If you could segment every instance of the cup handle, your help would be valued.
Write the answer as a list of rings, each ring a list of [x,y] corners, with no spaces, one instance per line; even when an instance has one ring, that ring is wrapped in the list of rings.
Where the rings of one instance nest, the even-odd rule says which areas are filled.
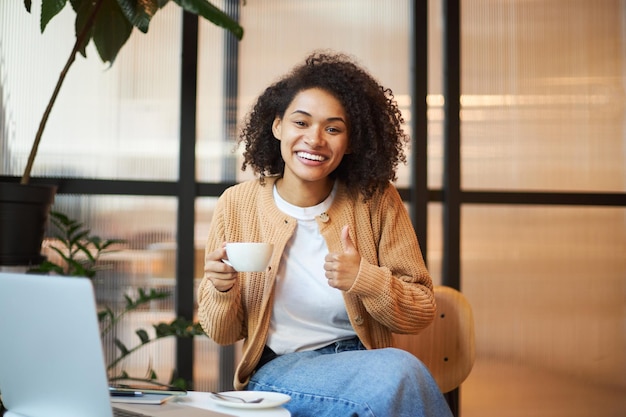
[[[229,266],[233,267],[233,266],[228,260],[224,259],[221,260],[221,261]]]

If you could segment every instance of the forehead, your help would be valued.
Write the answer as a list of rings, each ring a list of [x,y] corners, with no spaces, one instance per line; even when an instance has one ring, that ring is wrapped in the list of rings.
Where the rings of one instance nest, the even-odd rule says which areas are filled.
[[[326,113],[330,112],[339,115],[345,116],[345,111],[343,106],[339,100],[331,93],[325,90],[318,88],[311,88],[309,89],[302,90],[295,95],[288,107],[287,112],[290,113],[296,111],[304,111],[308,113],[312,111],[322,112]]]

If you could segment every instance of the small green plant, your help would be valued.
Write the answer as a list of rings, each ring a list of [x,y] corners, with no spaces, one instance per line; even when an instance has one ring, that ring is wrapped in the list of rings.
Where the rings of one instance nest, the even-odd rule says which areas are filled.
[[[64,214],[53,210],[50,214],[50,218],[57,231],[53,236],[60,245],[49,247],[57,254],[62,262],[56,263],[48,259],[38,266],[28,271],[35,273],[53,273],[66,276],[78,276],[94,278],[100,267],[98,261],[103,254],[116,251],[115,245],[124,244],[125,240],[115,239],[105,240],[98,236],[92,235],[90,230],[84,227],[82,223],[70,218]]]
[[[101,260],[102,255],[117,251],[125,241],[120,239],[104,239],[91,233],[83,224],[58,211],[51,211],[50,219],[56,230],[53,236],[57,245],[51,243],[50,248],[56,255],[56,261],[48,259],[38,266],[28,271],[32,273],[39,273],[86,277],[93,279],[99,271],[106,267]],[[144,377],[131,377],[123,368],[117,375],[110,375],[127,357],[147,345],[163,338],[173,336],[181,338],[192,337],[205,334],[199,324],[182,318],[177,318],[170,322],[162,322],[153,325],[154,334],[152,338],[145,329],[137,329],[135,333],[139,340],[137,344],[131,347],[126,346],[120,339],[114,337],[112,341],[117,349],[117,355],[107,365],[110,383],[123,380],[145,382],[157,385],[162,385],[157,382],[158,376],[150,364]],[[98,312],[102,341],[107,340],[118,323],[129,313],[151,302],[165,299],[171,296],[170,291],[152,289],[146,290],[139,288],[135,296],[124,294],[125,304],[122,310],[116,311],[107,306]],[[168,385],[187,390],[188,381],[176,378],[175,372]]]
[[[162,322],[153,325],[155,336],[151,337],[145,329],[138,328],[135,332],[140,342],[132,347],[127,347],[119,338],[114,338],[113,342],[117,348],[119,355],[106,365],[109,376],[109,382],[114,383],[120,381],[133,381],[146,382],[157,385],[158,376],[150,364],[144,377],[132,377],[124,370],[115,375],[111,374],[124,359],[138,350],[151,343],[167,337],[175,336],[181,338],[188,338],[205,334],[199,323],[194,323],[183,318],[177,318],[170,322]],[[139,288],[136,299],[125,294],[126,303],[125,308],[120,312],[115,312],[108,307],[99,312],[98,317],[101,327],[101,336],[104,340],[119,321],[128,313],[151,301],[163,299],[169,297],[170,293],[152,289],[147,292]],[[169,385],[188,390],[188,383],[183,379],[176,378],[175,373],[170,380]]]

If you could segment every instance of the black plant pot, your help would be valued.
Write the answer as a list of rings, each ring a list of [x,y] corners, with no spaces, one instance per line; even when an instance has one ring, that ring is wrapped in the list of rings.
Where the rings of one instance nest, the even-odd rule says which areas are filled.
[[[57,187],[48,185],[23,185],[15,183],[0,182],[0,265],[9,266],[28,266],[40,264],[45,258],[41,253],[41,246],[48,219],[50,208],[53,202]]]

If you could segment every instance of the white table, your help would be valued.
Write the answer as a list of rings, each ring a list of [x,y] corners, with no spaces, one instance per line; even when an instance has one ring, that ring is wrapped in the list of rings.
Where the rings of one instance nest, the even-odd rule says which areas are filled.
[[[278,407],[266,409],[244,409],[225,407],[216,403],[210,399],[210,394],[205,392],[189,391],[187,395],[175,400],[178,402],[190,405],[194,407],[216,411],[226,414],[230,414],[239,417],[249,417],[253,416],[258,417],[290,417],[291,415],[289,411],[282,407]]]

